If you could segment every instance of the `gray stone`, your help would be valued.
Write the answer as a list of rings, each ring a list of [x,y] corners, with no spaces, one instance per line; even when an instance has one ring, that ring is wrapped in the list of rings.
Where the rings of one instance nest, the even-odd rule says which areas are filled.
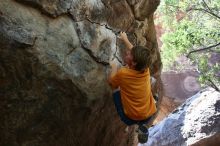
[[[56,17],[65,13],[67,13],[71,6],[71,4],[73,0],[61,0],[63,1],[57,0],[51,0],[53,1],[49,0],[50,1],[46,0],[41,1],[43,0],[16,0],[16,1],[26,4],[31,5],[33,7],[37,7],[41,9],[42,11],[43,12],[49,15],[49,16]]]
[[[82,45],[85,49],[91,52],[92,56],[94,56],[98,62],[108,63],[112,55],[109,56],[109,54],[111,54],[116,51],[116,36],[111,30],[107,29],[106,28],[106,27],[101,25],[101,26],[94,23],[91,23],[87,21],[83,21],[81,22],[77,22],[77,29],[79,33],[79,37]]]
[[[142,146],[159,146],[157,145],[164,146],[193,146],[197,145],[201,146],[210,145],[219,145],[220,143],[219,137],[220,135],[220,106],[218,106],[220,102],[220,93],[211,88],[208,88],[201,91],[187,100],[187,101],[172,113],[166,118],[158,124],[149,129],[149,139],[147,143]]]
[[[133,144],[133,135],[134,129],[127,133],[124,133],[125,126],[118,117],[113,102],[110,88],[107,81],[107,76],[109,68],[109,61],[113,59],[118,60],[119,65],[122,65],[121,50],[125,49],[123,44],[116,36],[117,32],[122,30],[127,32],[128,36],[135,45],[137,41],[144,46],[149,42],[156,45],[156,39],[149,39],[155,35],[154,33],[145,35],[146,30],[153,27],[153,22],[146,20],[142,22],[136,21],[132,9],[126,0],[117,1],[103,0],[2,0],[0,3],[0,116],[0,145],[7,146],[30,146],[63,146],[88,145],[92,146],[101,145],[114,145],[121,146]],[[159,70],[153,67],[154,72]],[[147,35],[149,40],[145,40]]]

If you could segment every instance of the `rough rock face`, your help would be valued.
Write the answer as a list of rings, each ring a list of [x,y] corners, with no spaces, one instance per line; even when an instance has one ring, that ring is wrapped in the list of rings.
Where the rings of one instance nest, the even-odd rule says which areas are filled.
[[[178,108],[171,114],[157,125],[149,129],[150,134],[148,143],[147,143],[142,146],[202,146],[220,146],[220,93],[211,88],[207,88],[188,99],[185,103]]]
[[[108,64],[109,60],[116,59],[120,63],[124,64],[121,59],[124,46],[120,40],[116,37],[116,33],[120,30],[126,31],[129,37],[134,44],[143,45],[150,47],[154,56],[154,63],[151,68],[152,74],[158,79],[157,86],[153,91],[158,93],[161,97],[160,87],[160,77],[161,65],[154,26],[153,17],[153,13],[157,7],[160,1],[148,0],[68,0],[63,1],[57,0],[2,0],[0,3],[0,115],[0,145],[9,146],[16,146],[20,145],[25,146],[68,146],[83,145],[96,146],[101,145],[108,146],[119,146],[132,145],[133,142],[131,133],[124,133],[125,126],[119,119],[114,108],[109,87],[106,82],[107,72],[109,68]]]

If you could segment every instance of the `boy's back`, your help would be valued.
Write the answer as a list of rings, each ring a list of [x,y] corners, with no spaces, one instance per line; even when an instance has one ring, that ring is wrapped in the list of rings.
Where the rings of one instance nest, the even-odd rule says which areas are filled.
[[[147,69],[146,69],[142,72],[127,68],[126,69],[125,67],[120,69],[117,73],[110,81],[113,86],[120,86],[121,98],[121,99],[125,114],[130,118],[134,120],[142,120],[147,118],[151,116],[156,112],[156,108],[153,97],[151,92],[150,79],[150,75],[148,67]]]

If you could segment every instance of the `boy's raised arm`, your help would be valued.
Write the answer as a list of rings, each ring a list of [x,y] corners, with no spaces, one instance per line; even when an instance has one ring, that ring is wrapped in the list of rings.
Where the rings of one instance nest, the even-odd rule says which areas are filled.
[[[120,32],[119,38],[124,42],[126,47],[128,47],[126,48],[130,50],[134,47],[133,46],[129,40],[126,33],[124,32]]]

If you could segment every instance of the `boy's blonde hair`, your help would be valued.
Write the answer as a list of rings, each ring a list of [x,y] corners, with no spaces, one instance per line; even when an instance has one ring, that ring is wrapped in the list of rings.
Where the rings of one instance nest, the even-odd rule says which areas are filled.
[[[132,57],[133,55],[133,60],[136,64],[135,66],[135,70],[139,71],[143,71],[147,68],[150,67],[150,66],[152,62],[151,54],[150,53],[150,49],[142,46],[134,46],[131,51]]]

